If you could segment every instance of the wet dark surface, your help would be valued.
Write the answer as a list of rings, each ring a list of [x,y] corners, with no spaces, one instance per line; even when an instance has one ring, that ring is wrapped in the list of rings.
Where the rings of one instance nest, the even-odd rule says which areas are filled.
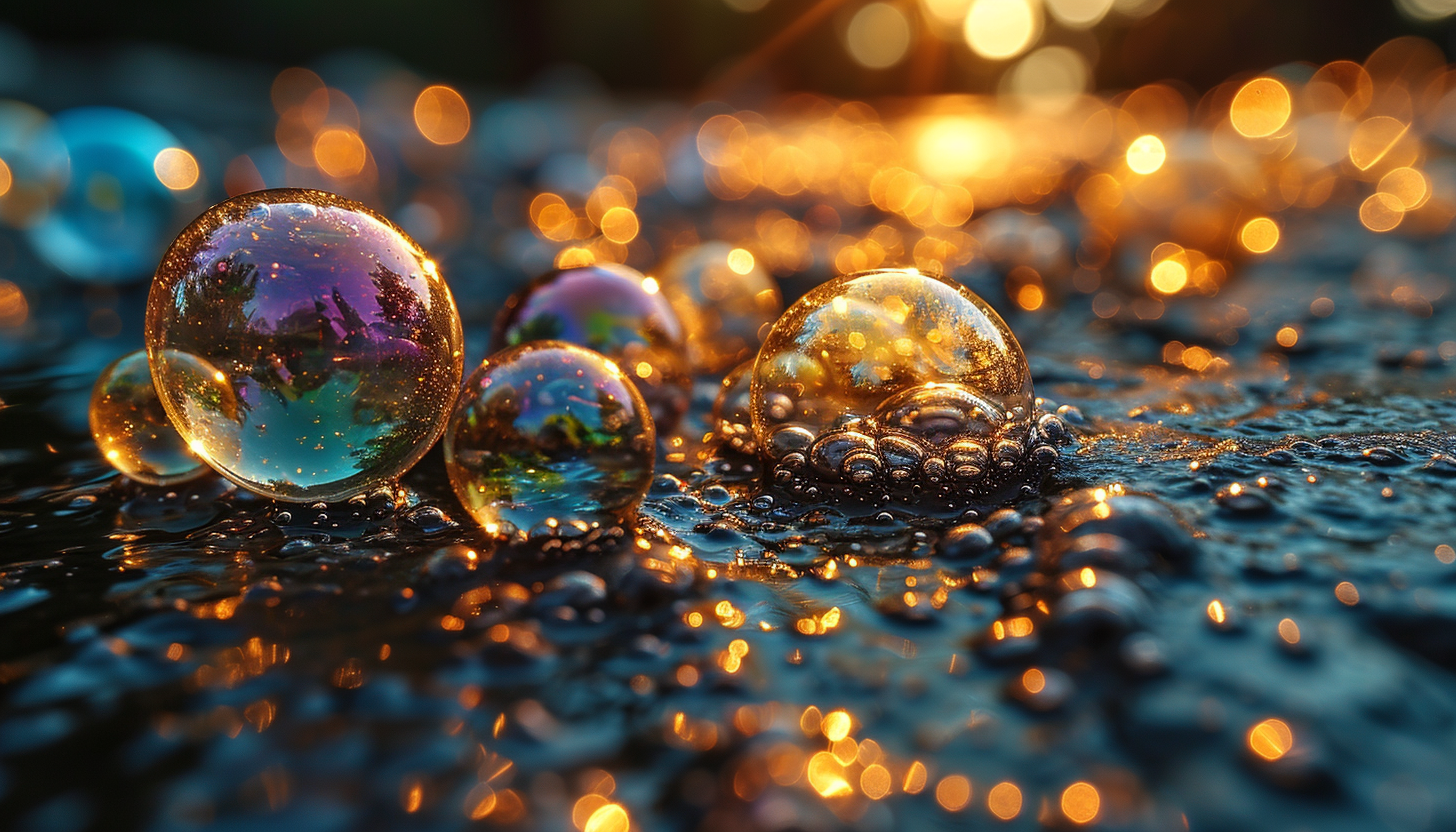
[[[451,829],[493,825],[538,829],[921,829],[978,827],[1063,828],[1079,817],[1111,830],[1456,829],[1456,434],[1456,316],[1446,234],[1374,234],[1339,200],[1289,216],[1278,250],[1237,267],[1215,295],[1170,298],[1152,319],[1095,306],[1144,299],[1138,270],[1107,261],[1102,292],[1078,290],[1046,269],[1048,302],[1029,312],[1012,303],[1004,269],[978,257],[946,269],[1001,311],[1025,350],[1044,409],[1061,413],[1074,434],[1043,493],[991,514],[946,517],[875,502],[790,507],[759,493],[757,461],[703,441],[719,378],[701,377],[683,427],[659,436],[657,474],[634,530],[511,548],[489,545],[451,494],[438,446],[395,488],[336,504],[275,504],[213,476],[170,489],[140,487],[111,472],[86,431],[86,404],[93,378],[110,359],[140,345],[146,283],[87,290],[38,264],[20,233],[0,235],[4,277],[25,289],[29,317],[0,332],[0,824],[5,829]],[[512,230],[490,219],[491,195],[546,187],[540,163],[507,165],[484,138],[450,181],[475,212],[474,232],[435,246],[465,319],[468,368],[479,362],[499,300],[546,266],[522,218]],[[754,214],[781,202],[688,200],[661,191],[638,205],[645,225],[722,229],[716,210]],[[498,103],[547,121],[591,111],[629,121],[641,112],[603,98],[561,100],[545,94]],[[1084,224],[1069,191],[1036,206],[1076,251]],[[776,269],[788,300],[832,274],[832,256]],[[554,134],[554,152],[584,161],[591,129]],[[1172,345],[1206,350],[1208,361],[1179,361]],[[378,200],[402,211],[404,186]],[[1284,326],[1300,331],[1289,348],[1276,339]]]

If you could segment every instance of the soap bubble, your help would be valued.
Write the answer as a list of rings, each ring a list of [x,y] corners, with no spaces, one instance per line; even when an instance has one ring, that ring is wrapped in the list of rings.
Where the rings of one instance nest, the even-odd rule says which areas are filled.
[[[986,496],[1041,478],[1058,457],[1052,441],[1066,430],[1052,414],[1036,415],[1027,360],[1005,322],[983,301],[961,285],[913,270],[884,270],[844,276],[821,285],[796,302],[772,328],[756,360],[751,390],[751,416],[760,451],[774,464],[773,481],[804,490],[806,482],[841,483],[864,495],[876,487],[943,495],[955,500]]]
[[[712,409],[712,422],[717,432],[718,438],[734,450],[749,454],[757,453],[757,446],[752,428],[751,413],[751,385],[754,362],[750,360],[742,363],[724,378]]]
[[[178,198],[161,181],[154,166],[160,153],[179,144],[171,133],[147,117],[125,110],[103,107],[89,107],[65,111],[56,116],[55,125],[70,156],[69,184],[47,216],[27,229],[30,241],[42,258],[74,279],[96,283],[116,283],[143,277],[153,270],[170,235],[181,225]]]
[[[688,406],[690,380],[686,370],[685,339],[681,323],[655,281],[631,268],[613,263],[549,271],[509,298],[493,330],[492,351],[533,341],[558,340],[581,345],[609,357],[628,374],[648,403],[655,421],[666,430],[675,425]]]
[[[681,320],[687,333],[688,358],[695,368],[705,372],[721,372],[754,355],[761,341],[761,334],[783,311],[782,297],[774,280],[748,250],[719,241],[712,241],[688,249],[672,257],[659,272],[661,288]]]
[[[452,486],[466,508],[488,534],[507,539],[585,534],[594,528],[616,526],[628,521],[651,483],[655,452],[655,428],[642,395],[621,370],[604,356],[573,344],[554,341],[535,341],[506,349],[489,357],[467,380],[456,403],[444,441],[445,460]]]
[[[118,359],[102,371],[93,388],[89,409],[89,418],[92,435],[107,462],[132,480],[152,485],[169,485],[196,477],[207,471],[207,466],[190,451],[187,444],[172,426],[155,391],[145,350],[137,350]]]
[[[247,193],[210,208],[179,236],[161,264],[151,290],[146,321],[148,352],[160,397],[178,431],[197,454],[226,477],[267,497],[301,502],[347,498],[395,478],[415,463],[441,434],[463,369],[460,322],[454,302],[433,261],[395,225],[362,205],[324,192],[285,189]]]

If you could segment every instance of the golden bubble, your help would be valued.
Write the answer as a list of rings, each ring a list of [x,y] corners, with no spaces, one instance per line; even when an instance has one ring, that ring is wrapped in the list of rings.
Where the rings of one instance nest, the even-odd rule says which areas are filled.
[[[9,166],[3,159],[0,159],[0,197],[2,197],[10,191],[13,183],[13,176]]]
[[[321,131],[314,140],[312,149],[315,163],[320,171],[331,177],[344,178],[355,176],[362,172],[367,160],[367,149],[363,141],[355,131],[346,127],[336,127]]]
[[[1336,598],[1342,603],[1348,606],[1353,606],[1359,602],[1359,593],[1356,587],[1348,581],[1338,583],[1335,589]]]
[[[1029,0],[973,0],[966,17],[963,31],[966,42],[977,55],[993,60],[1004,60],[1017,56],[1030,47],[1039,34],[1042,22],[1040,5]]]
[[[1292,111],[1292,101],[1288,89],[1278,80],[1267,77],[1261,77],[1250,81],[1241,87],[1234,97],[1230,107],[1230,119],[1234,127],[1241,135],[1252,138],[1259,138],[1273,135],[1287,123]]]
[[[1167,154],[1164,144],[1157,136],[1149,134],[1135,139],[1129,146],[1126,153],[1126,163],[1133,172],[1144,175],[1152,174],[1160,169],[1166,160]]]
[[[935,792],[937,803],[944,809],[948,811],[958,811],[964,808],[970,801],[972,794],[972,786],[969,779],[961,775],[951,775],[944,778],[937,784]]]
[[[1085,782],[1076,782],[1067,787],[1061,795],[1061,809],[1068,819],[1078,824],[1090,823],[1096,818],[1100,810],[1100,795],[1095,787]]]
[[[1387,232],[1399,226],[1404,217],[1404,210],[1399,200],[1393,195],[1382,192],[1376,192],[1363,201],[1359,209],[1359,217],[1362,224],[1371,231],[1380,232]]]
[[[1281,347],[1288,348],[1295,346],[1298,342],[1299,338],[1299,330],[1292,326],[1284,326],[1277,331],[1276,336],[1276,341]]]
[[[1378,187],[1380,193],[1388,194],[1397,200],[1404,211],[1414,210],[1424,205],[1430,195],[1429,182],[1422,172],[1410,167],[1401,167],[1390,171],[1381,178]]]
[[[1185,288],[1188,282],[1189,273],[1186,265],[1177,259],[1169,258],[1156,263],[1150,273],[1150,281],[1154,289],[1160,293],[1170,295],[1178,292]]]
[[[619,206],[610,209],[603,215],[601,226],[603,236],[613,242],[625,244],[636,238],[641,226],[637,216],[633,210],[624,206]]]
[[[1349,144],[1349,158],[1359,170],[1368,170],[1385,158],[1405,137],[1410,128],[1408,124],[1388,116],[1375,116],[1360,123],[1351,136]]]
[[[1014,784],[1010,782],[1002,782],[992,787],[988,794],[988,808],[995,817],[1004,821],[1013,819],[1018,816],[1021,810],[1023,800],[1021,790]]]
[[[892,780],[889,770],[882,765],[876,763],[866,767],[861,774],[860,781],[860,787],[864,794],[871,799],[878,800],[888,795],[892,787]]]
[[[911,31],[909,20],[899,8],[886,2],[871,2],[860,8],[851,20],[844,34],[845,45],[851,57],[859,64],[871,69],[884,69],[899,63],[904,57],[910,45]]]
[[[615,803],[606,803],[595,810],[591,815],[582,828],[584,832],[627,832],[630,828],[630,818],[624,807]]]
[[[1240,232],[1240,242],[1248,251],[1258,254],[1267,253],[1277,246],[1280,239],[1280,230],[1278,226],[1272,219],[1265,217],[1259,217],[1250,220],[1243,226]]]
[[[465,138],[470,128],[470,114],[468,106],[459,92],[445,85],[434,85],[423,90],[416,99],[413,111],[416,127],[427,140],[438,145],[456,144]]]
[[[1271,761],[1279,759],[1288,753],[1293,746],[1294,740],[1292,732],[1285,721],[1271,718],[1258,723],[1249,732],[1247,739],[1250,750],[1264,759]]]
[[[1301,636],[1299,628],[1296,622],[1289,618],[1285,618],[1280,621],[1278,625],[1278,632],[1281,638],[1286,642],[1292,645],[1300,642]]]
[[[159,181],[170,190],[182,191],[192,187],[198,181],[200,174],[199,166],[194,156],[182,148],[168,147],[159,152],[153,162],[153,169]]]

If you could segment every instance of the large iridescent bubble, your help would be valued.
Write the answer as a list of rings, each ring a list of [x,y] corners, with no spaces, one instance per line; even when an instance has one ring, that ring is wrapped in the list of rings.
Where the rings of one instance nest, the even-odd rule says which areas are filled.
[[[492,351],[538,340],[558,340],[581,345],[607,356],[625,371],[644,396],[660,428],[668,429],[677,423],[689,403],[685,333],[675,311],[658,290],[657,284],[630,267],[612,263],[552,271],[538,278],[508,299],[493,332]]]
[[[1055,416],[1037,420],[1029,370],[1021,348],[1003,320],[985,302],[959,284],[913,270],[885,270],[842,276],[821,285],[796,302],[772,328],[756,360],[750,396],[754,432],[760,451],[772,462],[774,482],[803,490],[811,483],[839,483],[865,494],[889,488],[961,499],[998,493],[1011,485],[1036,479],[1057,459],[1048,437],[1063,431]]]
[[[654,468],[655,428],[641,394],[619,367],[599,354],[569,343],[542,341],[516,346],[490,356],[465,382],[443,441],[446,464],[453,488],[474,519],[492,536],[507,539],[585,535],[594,529],[626,523],[649,486]]]
[[[89,107],[61,112],[54,121],[70,158],[70,183],[44,218],[27,229],[30,241],[42,258],[74,279],[97,283],[113,283],[142,278],[152,270],[171,235],[181,223],[179,200],[160,179],[155,168],[159,154],[178,145],[173,134],[141,114],[115,108]]]
[[[432,260],[396,226],[363,205],[324,192],[282,189],[245,194],[210,208],[177,238],[159,268],[150,293],[146,324],[147,346],[157,390],[170,418],[195,452],[223,475],[256,492],[282,500],[307,501],[345,498],[397,477],[417,461],[441,434],[463,372],[461,325],[451,293]]]
[[[209,468],[194,455],[170,422],[155,390],[145,350],[137,350],[118,359],[103,370],[94,385],[89,408],[89,422],[94,439],[107,462],[133,480],[152,485],[166,485],[185,481],[206,472]]]

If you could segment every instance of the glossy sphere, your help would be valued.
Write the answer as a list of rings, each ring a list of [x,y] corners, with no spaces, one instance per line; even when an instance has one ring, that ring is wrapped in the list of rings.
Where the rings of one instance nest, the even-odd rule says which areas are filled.
[[[93,437],[106,460],[128,478],[151,485],[167,485],[191,479],[207,471],[207,466],[190,451],[186,443],[172,426],[155,391],[145,350],[138,350],[122,357],[103,370],[93,388],[89,410],[89,419]]]
[[[548,272],[508,299],[493,332],[492,351],[533,341],[558,340],[585,346],[614,360],[637,385],[659,426],[665,429],[677,424],[689,401],[683,327],[672,308],[653,282],[634,269],[617,264],[604,264]]]
[[[452,487],[472,516],[491,536],[512,539],[582,533],[594,528],[627,522],[652,481],[656,431],[640,392],[614,363],[597,353],[572,344],[548,341],[520,345],[492,355],[468,378],[457,401],[444,440],[444,454]]]
[[[345,498],[397,477],[415,463],[441,434],[463,370],[459,317],[448,287],[424,252],[392,223],[362,205],[319,191],[275,190],[246,194],[210,208],[180,235],[159,267],[148,302],[146,334],[153,375],[168,415],[192,448],[219,472],[245,487],[278,500],[307,501]]]
[[[908,486],[959,484],[962,490],[978,491],[1009,477],[1031,449],[1033,403],[1030,374],[1023,353],[1002,319],[982,300],[958,284],[911,270],[888,270],[844,276],[825,283],[797,301],[773,327],[756,360],[750,396],[754,432],[761,452],[779,464],[774,475],[780,481],[804,474],[866,487],[875,483]]]
[[[672,257],[657,275],[663,291],[681,320],[687,333],[688,356],[695,369],[704,372],[722,372],[753,356],[761,341],[761,334],[783,311],[782,297],[773,279],[748,251],[720,241],[713,241],[690,248]]]
[[[142,278],[153,270],[169,237],[181,223],[178,198],[158,178],[154,164],[159,153],[178,144],[174,136],[154,121],[136,113],[113,108],[93,107],[65,111],[55,117],[55,125],[70,157],[70,182],[46,218],[27,229],[32,245],[45,260],[74,279],[96,283],[113,283]]]
[[[746,361],[734,369],[724,378],[712,409],[712,419],[719,439],[734,450],[750,454],[757,453],[757,444],[752,430],[751,413],[751,385],[754,361]]]

